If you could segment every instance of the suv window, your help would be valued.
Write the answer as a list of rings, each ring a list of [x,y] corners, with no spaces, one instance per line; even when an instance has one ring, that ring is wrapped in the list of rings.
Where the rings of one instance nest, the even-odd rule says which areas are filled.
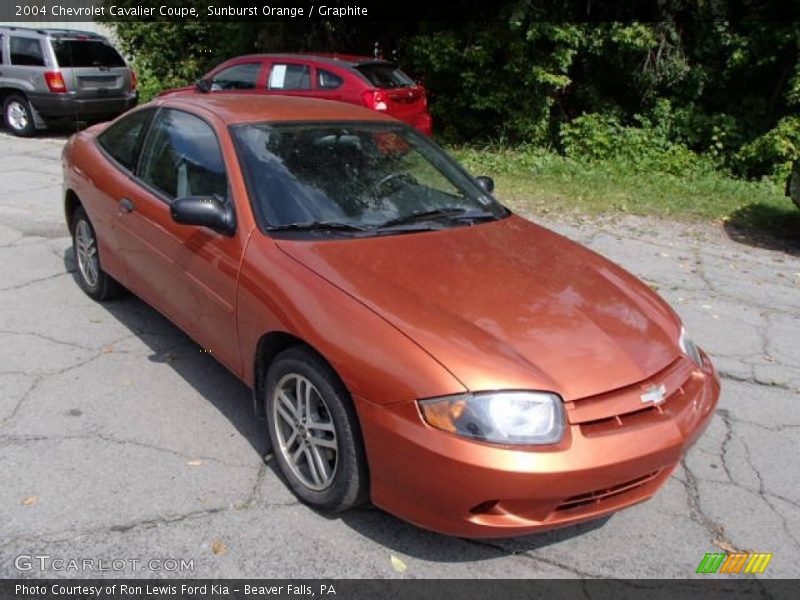
[[[268,84],[269,89],[300,90],[306,90],[311,89],[310,67],[306,65],[281,63],[275,63],[272,67]]]
[[[321,89],[335,89],[339,87],[343,84],[343,79],[337,75],[328,71],[321,69],[317,69],[317,86]]]
[[[120,119],[98,136],[98,143],[106,151],[120,164],[130,171],[134,170],[149,123],[154,113],[154,109],[146,109],[137,111]]]
[[[371,84],[378,88],[387,88],[410,87],[415,85],[415,82],[407,75],[394,65],[385,63],[366,63],[355,67]]]
[[[14,36],[10,36],[10,52],[11,64],[25,66],[45,66],[45,62],[41,44],[38,39],[32,38]]]
[[[261,63],[250,63],[238,64],[224,69],[215,75],[212,80],[212,90],[233,90],[254,89],[256,84],[261,67]]]
[[[97,40],[52,40],[52,45],[58,65],[63,68],[98,67],[125,67],[126,65],[123,59],[115,49],[108,43]]]
[[[4,37],[1,33],[0,36],[0,65],[4,64],[3,63],[3,49]]]
[[[154,122],[143,153],[140,172],[141,178],[171,198],[190,196],[216,196],[226,199],[228,186],[222,155],[217,137],[211,127],[200,118],[185,112],[166,108],[160,112]]]

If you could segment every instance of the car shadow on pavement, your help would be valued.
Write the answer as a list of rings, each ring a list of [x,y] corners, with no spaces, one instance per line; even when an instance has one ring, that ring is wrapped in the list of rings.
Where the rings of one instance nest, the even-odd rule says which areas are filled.
[[[250,389],[175,325],[142,300],[131,293],[100,305],[112,316],[148,347],[148,361],[167,364],[225,417],[249,443],[260,457],[264,456],[268,448],[263,426],[255,417]],[[72,247],[64,251],[64,264],[78,286],[77,273]]]
[[[750,204],[735,211],[724,221],[724,229],[729,238],[736,242],[759,248],[780,251],[796,256],[800,256],[800,211],[787,198],[786,207],[777,207],[761,203]]]
[[[335,515],[321,515],[329,519],[337,519],[358,533],[374,542],[399,553],[425,561],[447,563],[454,562],[495,559],[502,555],[523,553],[537,550],[581,536],[602,527],[610,520],[611,515],[588,522],[540,533],[514,537],[491,539],[479,539],[457,538],[429,531],[399,519],[372,506],[353,510]]]
[[[38,129],[28,138],[22,138],[22,139],[67,140],[74,134],[87,128],[91,124],[82,122],[77,124],[68,122],[56,122],[44,129]],[[21,139],[11,134],[0,122],[0,137],[6,136],[13,139]]]
[[[238,379],[175,325],[134,294],[128,294],[119,299],[102,303],[103,308],[148,347],[150,361],[167,364],[225,417],[250,444],[259,457],[264,457],[269,450],[263,424],[255,417],[250,389]],[[603,526],[610,517],[539,534],[499,540],[471,540],[446,536],[425,530],[395,517],[372,505],[337,514],[326,514],[311,508],[323,518],[340,521],[362,536],[399,553],[433,562],[457,562],[467,560],[490,560],[504,554],[531,551],[576,537]],[[63,254],[65,266],[78,286],[76,266],[72,248],[68,247]],[[267,465],[282,482],[274,460],[268,460]]]

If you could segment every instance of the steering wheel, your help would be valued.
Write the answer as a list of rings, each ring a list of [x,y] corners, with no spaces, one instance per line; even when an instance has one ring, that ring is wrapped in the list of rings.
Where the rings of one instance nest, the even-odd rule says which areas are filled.
[[[385,176],[375,184],[374,188],[378,197],[382,197],[389,194],[381,193],[383,187],[392,184],[393,189],[388,192],[390,193],[398,188],[398,184],[404,181],[412,185],[417,185],[418,183],[415,177],[408,173],[404,172],[399,172],[397,173],[391,173]]]

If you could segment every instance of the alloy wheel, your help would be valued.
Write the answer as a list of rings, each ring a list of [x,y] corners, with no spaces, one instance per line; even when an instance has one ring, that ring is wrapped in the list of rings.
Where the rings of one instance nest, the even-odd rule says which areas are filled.
[[[97,286],[99,277],[99,262],[97,252],[96,240],[90,226],[86,220],[79,220],[76,226],[75,234],[76,238],[76,251],[79,269],[82,276],[87,285],[93,288]]]
[[[328,408],[321,394],[309,379],[296,373],[290,373],[281,378],[275,388],[272,406],[272,423],[277,435],[278,448],[293,474],[304,486],[315,491],[324,490],[332,484],[336,473],[339,451],[335,426]]]
[[[10,126],[16,130],[23,130],[27,128],[29,121],[27,110],[20,102],[14,100],[9,103],[7,107],[7,120]]]

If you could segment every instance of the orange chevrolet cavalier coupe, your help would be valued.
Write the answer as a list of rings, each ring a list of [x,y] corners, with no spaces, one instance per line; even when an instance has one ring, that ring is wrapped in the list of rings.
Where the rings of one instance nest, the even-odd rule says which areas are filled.
[[[420,526],[448,534],[471,537],[500,537],[528,533],[596,518],[652,497],[709,421],[719,396],[719,380],[707,356],[693,344],[672,309],[643,283],[608,260],[509,211],[493,198],[490,178],[474,178],[425,136],[386,115],[349,105],[310,99],[217,94],[166,96],[105,124],[75,134],[63,154],[65,211],[77,261],[77,281],[89,296],[102,301],[128,289],[164,314],[252,388],[256,412],[264,420],[281,474],[300,500],[327,511],[341,511],[367,501]]]

